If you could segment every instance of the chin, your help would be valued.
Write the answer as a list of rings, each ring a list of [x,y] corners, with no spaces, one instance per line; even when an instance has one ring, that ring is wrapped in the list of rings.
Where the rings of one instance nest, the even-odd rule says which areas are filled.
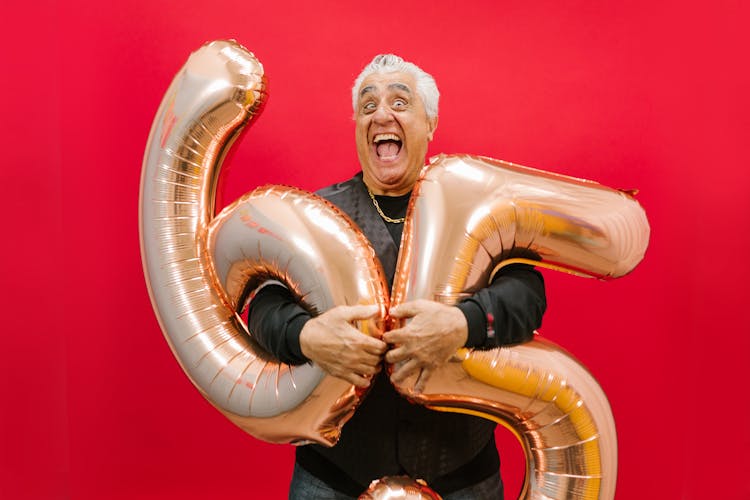
[[[378,182],[386,189],[396,190],[405,188],[406,178],[406,174],[400,174],[402,175],[384,177],[382,176],[377,178]]]

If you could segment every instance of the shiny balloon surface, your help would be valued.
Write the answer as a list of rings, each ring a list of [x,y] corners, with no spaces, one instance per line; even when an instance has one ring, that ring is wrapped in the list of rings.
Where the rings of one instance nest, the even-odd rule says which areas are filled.
[[[425,481],[412,479],[407,476],[388,476],[377,480],[373,481],[365,492],[358,497],[358,500],[441,500],[442,497],[426,485]]]
[[[156,115],[145,154],[141,183],[140,226],[144,269],[154,309],[172,351],[190,380],[217,409],[246,431],[265,441],[332,445],[363,394],[344,381],[326,375],[311,363],[294,368],[274,360],[254,341],[238,315],[243,289],[261,285],[264,280],[275,280],[291,288],[311,311],[322,312],[337,304],[379,304],[383,319],[387,305],[387,285],[369,243],[344,214],[319,197],[291,188],[271,187],[254,191],[213,218],[216,186],[222,159],[241,130],[257,116],[266,94],[263,67],[251,53],[232,41],[218,41],[207,44],[192,54],[169,88]],[[380,335],[382,321],[366,321],[359,326],[363,333]],[[330,255],[350,255],[349,259],[330,259]]]
[[[648,242],[649,226],[643,209],[630,195],[595,183],[535,170],[492,159],[465,155],[442,156],[433,159],[424,169],[411,197],[393,290],[393,305],[417,299],[428,299],[452,304],[488,285],[496,269],[513,262],[524,262],[570,273],[604,279],[615,278],[630,272],[643,258]],[[584,499],[613,499],[617,472],[617,442],[614,420],[606,396],[592,375],[564,349],[538,337],[522,345],[486,350],[461,350],[452,361],[437,370],[419,395],[411,391],[413,377],[396,387],[413,401],[434,409],[470,413],[497,421],[512,430],[525,449],[528,470],[521,498]]]

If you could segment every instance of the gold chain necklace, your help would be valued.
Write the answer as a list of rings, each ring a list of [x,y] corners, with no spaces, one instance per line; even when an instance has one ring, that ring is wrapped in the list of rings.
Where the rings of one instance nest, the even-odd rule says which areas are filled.
[[[405,217],[395,219],[387,216],[381,209],[375,197],[368,186],[366,184],[366,188],[369,195],[375,208],[382,219],[387,222],[395,224],[402,223],[405,221]]]

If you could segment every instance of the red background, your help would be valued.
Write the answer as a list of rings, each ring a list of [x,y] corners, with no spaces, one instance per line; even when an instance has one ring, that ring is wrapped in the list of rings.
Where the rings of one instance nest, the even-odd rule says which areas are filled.
[[[0,436],[0,498],[284,498],[292,461],[292,448],[261,443],[242,433],[203,400],[178,367],[160,333],[147,296],[138,247],[137,206],[142,155],[153,116],[169,82],[193,50],[212,38],[235,38],[261,58],[270,80],[270,99],[262,117],[237,147],[225,174],[225,203],[264,182],[287,183],[314,190],[357,171],[349,88],[358,71],[375,53],[394,50],[434,74],[442,92],[440,124],[429,154],[462,152],[481,154],[625,188],[638,188],[653,231],[645,261],[629,277],[605,283],[545,271],[550,307],[541,333],[572,351],[597,376],[610,399],[618,426],[620,464],[617,499],[750,499],[747,450],[750,445],[747,360],[750,350],[747,320],[749,177],[745,148],[749,139],[748,9],[739,2],[390,2],[211,2],[134,0],[120,4],[42,0],[5,9],[2,50],[3,148],[3,307]],[[512,498],[521,480],[522,456],[511,438],[502,432],[503,470]]]

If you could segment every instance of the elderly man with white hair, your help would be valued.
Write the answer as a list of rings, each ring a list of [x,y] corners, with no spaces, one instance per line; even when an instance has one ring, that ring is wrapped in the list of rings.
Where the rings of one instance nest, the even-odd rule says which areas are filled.
[[[453,306],[427,300],[410,301],[390,310],[391,317],[409,319],[404,327],[386,332],[381,340],[364,335],[351,325],[354,321],[374,316],[378,309],[372,306],[338,306],[314,317],[304,310],[284,287],[273,285],[262,288],[249,305],[249,329],[261,344],[283,362],[298,364],[313,361],[328,373],[360,387],[373,386],[349,422],[344,427],[339,441],[332,449],[314,445],[298,446],[289,499],[355,499],[373,479],[401,474],[424,480],[447,500],[503,498],[493,422],[465,414],[436,412],[409,402],[397,393],[381,368],[383,361],[398,365],[389,378],[397,384],[416,374],[414,390],[420,391],[436,367],[446,362],[460,347],[489,348],[528,341],[539,326],[546,307],[544,284],[540,273],[526,265],[504,266],[487,288]],[[432,76],[396,55],[377,55],[357,78],[352,91],[356,144],[361,171],[350,179],[317,192],[348,214],[359,226],[375,250],[392,285],[408,201],[426,157],[428,146],[437,128],[439,92]]]

